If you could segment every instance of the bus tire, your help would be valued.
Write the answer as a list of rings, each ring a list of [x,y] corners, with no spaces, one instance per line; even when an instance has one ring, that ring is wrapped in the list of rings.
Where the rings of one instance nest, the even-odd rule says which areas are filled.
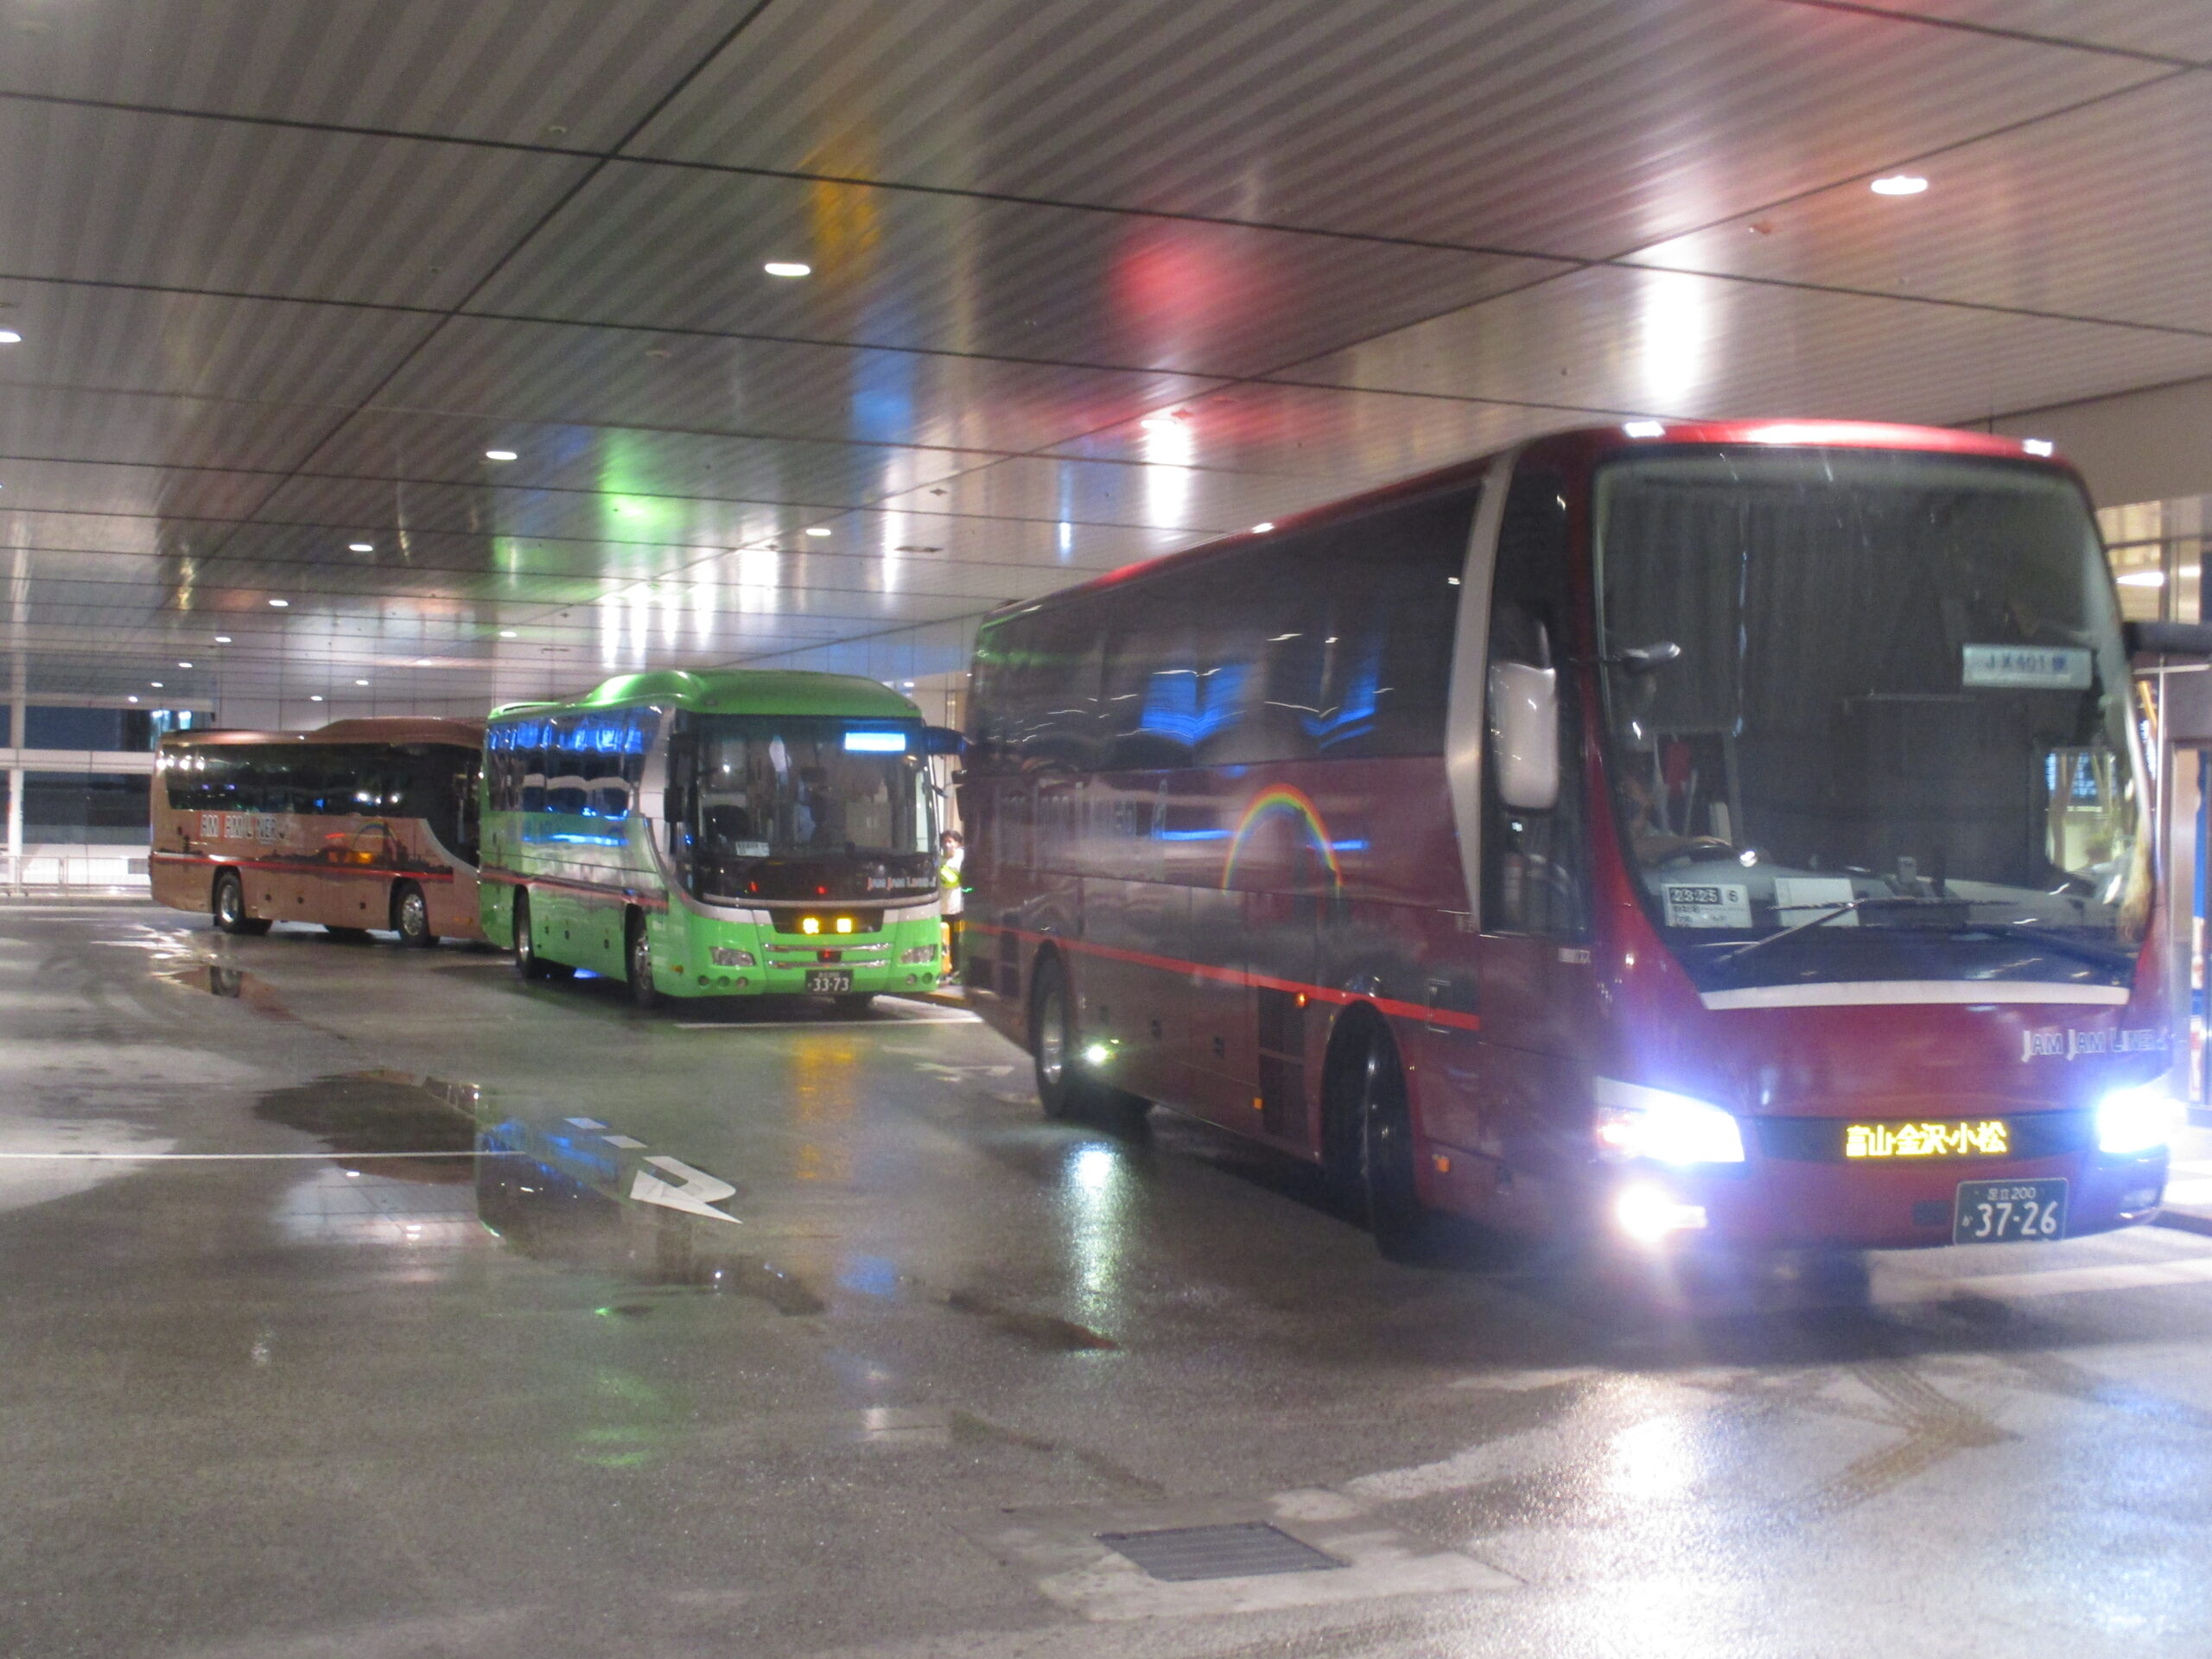
[[[626,986],[631,1002],[638,1010],[649,1012],[659,1007],[664,999],[653,981],[650,936],[644,913],[632,910],[626,918],[625,957]]]
[[[428,949],[437,944],[439,937],[430,929],[426,895],[419,884],[410,880],[395,884],[391,902],[391,928],[404,945]]]
[[[239,937],[264,935],[270,931],[271,921],[251,917],[247,912],[242,878],[236,871],[224,870],[216,874],[211,893],[211,914],[214,926],[225,933]]]
[[[1395,1262],[1417,1262],[1426,1259],[1434,1248],[1432,1218],[1420,1199],[1417,1185],[1414,1137],[1402,1069],[1395,1043],[1379,1020],[1371,1022],[1352,1072],[1359,1136],[1361,1194],[1369,1225],[1382,1255]]]
[[[1078,1043],[1072,996],[1066,975],[1057,954],[1043,957],[1033,971],[1030,1033],[1037,1093],[1045,1115],[1058,1121],[1080,1116],[1085,1091],[1077,1071]]]
[[[518,975],[526,982],[564,980],[573,976],[574,968],[544,959],[537,950],[531,925],[527,891],[518,890],[513,904],[512,932],[515,963]]]

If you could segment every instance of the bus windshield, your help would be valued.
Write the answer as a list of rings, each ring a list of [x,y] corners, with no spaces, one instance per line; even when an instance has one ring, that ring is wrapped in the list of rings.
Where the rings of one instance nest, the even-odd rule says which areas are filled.
[[[2150,906],[2149,847],[2131,736],[2131,683],[2107,569],[2084,501],[2065,478],[2024,464],[1910,452],[1786,448],[1642,455],[1601,470],[1596,506],[1601,653],[1615,810],[1652,920],[1703,991],[1821,981],[1999,979],[2129,985]]]
[[[886,721],[858,722],[840,718],[708,715],[689,716],[672,739],[671,778],[691,782],[687,817],[696,879],[715,889],[730,885],[730,878],[760,861],[861,861],[885,866],[885,874],[925,882],[931,845],[931,796],[918,728]]]

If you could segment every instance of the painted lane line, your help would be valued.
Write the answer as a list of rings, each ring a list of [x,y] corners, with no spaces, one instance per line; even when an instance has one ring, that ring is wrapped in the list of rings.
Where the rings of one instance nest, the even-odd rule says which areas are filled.
[[[607,1135],[598,1137],[605,1143],[622,1150],[642,1150],[647,1143],[626,1135]]]
[[[569,1116],[563,1121],[577,1128],[586,1130],[604,1130],[607,1126],[597,1120],[588,1116]]]
[[[741,1219],[713,1207],[715,1204],[734,1195],[734,1186],[670,1156],[653,1154],[642,1161],[677,1179],[678,1185],[671,1185],[644,1168],[638,1172],[629,1196],[635,1201],[652,1204],[689,1213],[741,1224]]]

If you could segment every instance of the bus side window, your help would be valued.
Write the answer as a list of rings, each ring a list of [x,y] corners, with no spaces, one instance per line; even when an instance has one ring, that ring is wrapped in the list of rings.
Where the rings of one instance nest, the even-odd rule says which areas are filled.
[[[1553,809],[1539,812],[1508,807],[1499,794],[1495,755],[1486,755],[1484,771],[1482,924],[1485,931],[1579,939],[1588,931],[1582,778],[1577,735],[1580,728],[1567,658],[1572,647],[1563,481],[1549,474],[1535,473],[1515,477],[1505,505],[1493,581],[1488,644],[1489,662],[1555,669],[1559,692],[1560,759],[1559,793]]]

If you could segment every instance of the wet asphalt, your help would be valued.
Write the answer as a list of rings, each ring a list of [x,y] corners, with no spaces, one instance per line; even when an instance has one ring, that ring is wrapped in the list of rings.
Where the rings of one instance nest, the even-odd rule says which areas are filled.
[[[2079,1242],[1877,1257],[1866,1282],[1781,1275],[1635,1285],[1473,1240],[1421,1267],[1386,1264],[1304,1170],[1175,1119],[1130,1141],[1040,1119],[1023,1056],[952,1007],[887,1001],[858,1023],[806,1004],[632,1013],[606,982],[524,986],[493,953],[339,943],[305,928],[238,940],[148,906],[0,907],[0,1655],[265,1659],[405,1656],[1263,1656],[2202,1655],[2212,1638],[2212,1238],[2161,1228]],[[1238,1545],[1304,1544],[1303,1571],[1154,1578],[1101,1538],[1234,1527]]]

